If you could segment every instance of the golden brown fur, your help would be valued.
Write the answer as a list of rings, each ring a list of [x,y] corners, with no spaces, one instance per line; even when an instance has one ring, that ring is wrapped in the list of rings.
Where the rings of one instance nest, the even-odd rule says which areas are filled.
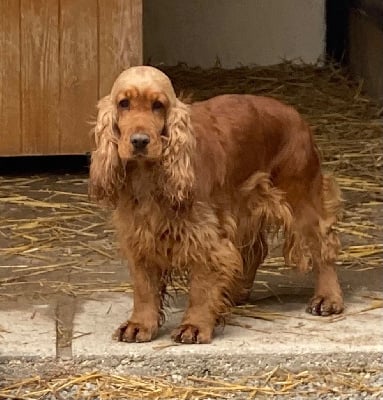
[[[163,73],[153,67],[134,67],[123,72],[117,79],[110,94],[100,101],[95,136],[97,147],[93,153],[90,171],[90,194],[95,200],[115,206],[114,219],[123,255],[128,261],[134,286],[134,308],[131,318],[118,329],[117,338],[123,341],[148,341],[154,338],[163,319],[163,298],[169,273],[173,270],[189,271],[189,303],[181,324],[172,334],[174,340],[185,343],[207,343],[211,341],[215,324],[227,313],[231,305],[246,300],[250,293],[256,271],[267,254],[266,235],[268,231],[282,229],[285,234],[285,256],[287,262],[296,264],[303,270],[312,265],[315,273],[315,293],[308,306],[309,313],[324,315],[341,312],[344,306],[334,266],[340,243],[333,228],[340,213],[340,193],[333,179],[321,173],[320,162],[310,128],[295,109],[270,98],[247,95],[225,95],[187,105],[176,98],[171,82]]]

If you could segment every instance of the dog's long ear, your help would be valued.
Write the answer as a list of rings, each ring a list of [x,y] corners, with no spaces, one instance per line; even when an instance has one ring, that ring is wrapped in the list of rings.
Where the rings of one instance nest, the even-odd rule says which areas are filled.
[[[90,169],[89,190],[89,194],[90,198],[102,204],[115,206],[118,199],[118,193],[124,181],[124,171],[118,154],[117,143],[117,137],[114,131],[116,122],[115,113],[115,109],[110,96],[106,96],[98,102],[98,114],[96,123],[93,132],[96,149],[92,152]]]
[[[196,141],[191,125],[189,107],[177,99],[176,105],[169,110],[166,122],[167,143],[164,148],[163,157],[164,183],[163,184],[164,194],[170,199],[173,204],[180,204],[191,198],[192,190],[194,185],[195,177],[192,158],[195,150]]]

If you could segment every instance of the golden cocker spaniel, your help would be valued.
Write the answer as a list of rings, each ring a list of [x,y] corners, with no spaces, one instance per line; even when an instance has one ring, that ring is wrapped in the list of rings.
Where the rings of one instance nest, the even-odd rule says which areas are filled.
[[[134,287],[134,306],[131,318],[117,329],[117,339],[128,342],[145,342],[154,339],[163,320],[163,300],[171,271],[187,271],[189,278],[189,302],[180,326],[172,332],[172,339],[182,343],[211,343],[215,324],[228,313],[232,305],[247,301],[257,269],[267,255],[266,235],[269,230],[283,230],[285,239],[284,252],[286,262],[295,264],[301,269],[314,268],[315,290],[306,310],[316,315],[339,313],[343,310],[343,300],[335,269],[335,261],[340,245],[334,226],[341,211],[340,193],[334,180],[321,172],[320,161],[309,126],[295,109],[271,98],[248,95],[223,95],[188,105],[177,98],[170,79],[158,69],[147,66],[127,68],[116,80],[109,95],[99,101],[98,116],[94,132],[96,147],[91,159],[89,191],[94,200],[114,206],[114,219],[123,255],[127,259]]]

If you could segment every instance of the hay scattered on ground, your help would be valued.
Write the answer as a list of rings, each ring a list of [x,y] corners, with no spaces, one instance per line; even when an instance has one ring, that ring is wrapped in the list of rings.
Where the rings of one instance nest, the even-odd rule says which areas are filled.
[[[227,399],[234,395],[249,399],[254,399],[260,396],[277,396],[289,398],[293,395],[308,398],[317,398],[322,395],[355,395],[363,393],[370,398],[380,398],[383,394],[383,387],[375,380],[377,376],[381,376],[382,370],[371,370],[360,372],[341,372],[329,370],[315,371],[304,371],[295,373],[276,368],[263,374],[246,377],[233,381],[226,379],[211,377],[207,378],[190,376],[181,383],[169,376],[159,377],[144,377],[108,374],[96,371],[78,375],[59,377],[49,379],[38,376],[16,381],[5,382],[0,385],[0,398],[24,400],[65,399],[80,399],[84,400],[103,399],[133,399],[137,398],[160,399]]]
[[[362,87],[350,79],[343,71],[332,65],[324,66],[299,65],[284,63],[278,66],[249,68],[244,67],[233,70],[188,68],[182,65],[164,69],[172,78],[178,92],[192,93],[195,101],[223,93],[250,93],[275,97],[297,107],[314,128],[316,139],[322,153],[324,167],[335,175],[341,187],[345,201],[344,221],[338,226],[344,245],[340,260],[345,267],[357,270],[376,268],[383,265],[382,226],[382,182],[383,134],[382,115],[383,109],[362,94]],[[51,292],[59,292],[75,295],[90,294],[94,291],[130,291],[130,285],[115,278],[115,268],[121,264],[116,249],[112,229],[108,222],[107,213],[87,200],[87,175],[71,176],[0,176],[0,296],[14,297],[23,293],[30,286],[44,288]],[[268,272],[272,274],[282,274],[285,267],[281,258],[272,254],[265,264],[269,267]],[[86,275],[88,281],[80,283],[78,277]],[[70,279],[62,279],[62,274],[67,274]]]

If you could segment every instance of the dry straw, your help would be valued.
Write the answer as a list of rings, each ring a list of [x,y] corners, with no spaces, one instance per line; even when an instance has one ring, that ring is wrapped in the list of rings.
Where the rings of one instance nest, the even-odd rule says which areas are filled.
[[[382,398],[383,390],[381,386],[370,383],[371,378],[382,372],[377,370],[369,370],[362,373],[333,371],[329,369],[311,372],[303,371],[296,373],[283,370],[277,367],[273,370],[233,380],[214,377],[200,377],[190,376],[181,383],[174,383],[170,376],[154,377],[143,377],[105,373],[97,371],[70,376],[51,378],[34,377],[14,382],[5,382],[0,385],[0,398],[7,399],[29,400],[46,399],[63,399],[67,398],[83,400],[132,399],[146,398],[151,399],[228,399],[235,395],[245,399],[254,399],[260,396],[278,396],[289,399],[292,395],[296,398],[324,395],[335,395],[350,396],[364,393],[372,399]]]

